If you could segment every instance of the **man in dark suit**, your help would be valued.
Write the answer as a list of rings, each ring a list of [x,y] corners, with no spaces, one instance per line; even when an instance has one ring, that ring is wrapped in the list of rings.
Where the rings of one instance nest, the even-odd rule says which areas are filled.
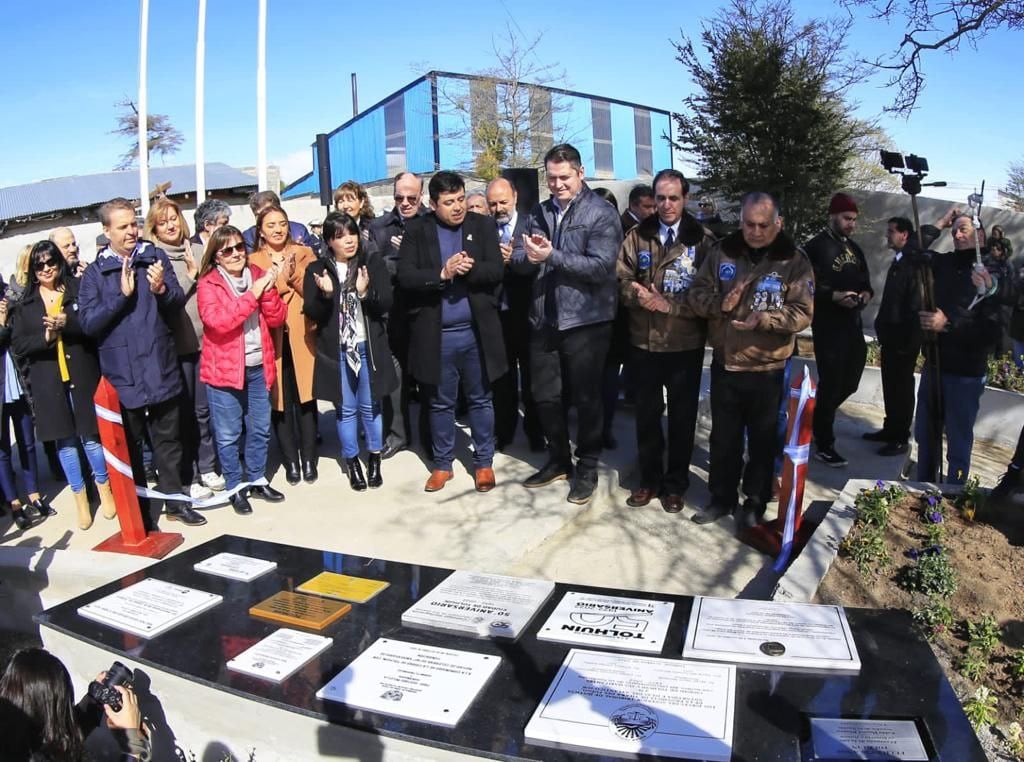
[[[397,280],[398,254],[407,223],[430,212],[422,203],[422,180],[415,174],[401,171],[394,179],[393,190],[394,208],[370,223],[369,233],[370,241],[383,258],[392,280],[394,291],[394,299],[388,322],[388,334],[394,368],[400,379],[400,384],[384,401],[383,410],[384,432],[384,447],[381,454],[385,460],[409,446],[411,430],[409,414],[410,381],[407,373],[408,335],[406,304]],[[420,436],[422,443],[426,427],[421,405]]]
[[[466,399],[472,441],[476,489],[482,493],[493,489],[494,418],[490,382],[508,371],[497,306],[499,286],[505,272],[495,227],[491,219],[467,211],[463,178],[454,172],[441,171],[431,179],[428,188],[433,213],[407,222],[399,251],[398,280],[407,298],[410,336],[409,370],[427,394],[432,435],[433,469],[424,489],[428,492],[439,491],[453,476],[455,412],[460,382]]]
[[[637,184],[631,189],[628,199],[628,208],[620,217],[624,235],[641,222],[656,212],[655,192],[651,185],[643,184]]]
[[[531,296],[531,279],[512,270],[509,266],[514,250],[522,247],[522,237],[526,227],[527,215],[518,213],[518,196],[512,184],[505,178],[496,178],[486,188],[487,201],[499,235],[499,245],[505,268],[499,307],[509,372],[496,381],[493,386],[497,449],[504,450],[514,439],[519,417],[519,402],[522,398],[524,413],[524,429],[532,451],[539,452],[546,448],[543,432],[530,387],[531,380],[529,368],[529,324],[528,319]]]

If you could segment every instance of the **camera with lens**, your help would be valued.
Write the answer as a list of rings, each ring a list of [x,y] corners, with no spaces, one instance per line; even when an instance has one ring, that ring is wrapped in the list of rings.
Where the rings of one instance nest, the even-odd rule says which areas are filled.
[[[103,681],[92,681],[88,687],[88,696],[98,703],[109,705],[116,712],[121,710],[122,706],[121,694],[116,690],[116,686],[123,686],[131,688],[133,679],[133,672],[120,662],[116,660],[107,672]]]

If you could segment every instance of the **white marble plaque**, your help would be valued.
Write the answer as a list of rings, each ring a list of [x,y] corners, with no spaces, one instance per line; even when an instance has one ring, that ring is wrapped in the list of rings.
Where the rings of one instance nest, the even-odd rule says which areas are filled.
[[[227,667],[231,670],[274,682],[281,682],[331,646],[333,642],[330,638],[286,628],[281,628],[227,662]]]
[[[559,748],[593,751],[627,757],[643,754],[667,757],[726,761],[731,759],[737,669],[733,665],[703,664],[643,656],[572,649],[525,729],[527,742]]]
[[[377,640],[340,673],[316,693],[317,698],[340,702],[354,708],[453,728],[501,662],[500,657],[381,638]]]
[[[195,564],[193,568],[198,571],[238,581],[248,582],[261,576],[277,568],[277,562],[223,552]]]
[[[154,579],[148,578],[135,584],[81,607],[77,611],[81,616],[102,624],[145,638],[155,637],[217,605],[222,601],[222,596]]]
[[[814,758],[830,760],[881,760],[919,762],[927,762],[929,758],[915,723],[908,720],[871,720],[828,718],[810,718]]]
[[[653,601],[635,598],[608,596],[569,591],[563,597],[548,619],[540,628],[537,634],[538,639],[580,645],[660,654],[667,633],[674,605],[670,602]]]
[[[467,571],[455,571],[436,587],[402,614],[402,624],[406,626],[452,631],[478,638],[518,638],[554,590],[554,582]]]
[[[775,668],[801,668],[845,672],[859,672],[861,663],[845,613],[841,606],[711,598],[698,596],[694,598],[682,654],[686,658],[768,666]]]

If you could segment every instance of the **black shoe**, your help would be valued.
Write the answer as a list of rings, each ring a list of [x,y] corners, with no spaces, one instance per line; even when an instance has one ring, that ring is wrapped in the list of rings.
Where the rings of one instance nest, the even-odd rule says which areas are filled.
[[[1024,486],[1024,471],[1011,465],[1003,475],[998,483],[991,491],[989,495],[989,500],[993,505],[1007,500]]]
[[[279,491],[273,488],[269,485],[253,486],[248,489],[247,496],[256,498],[271,502],[281,502],[285,500],[285,495]]]
[[[863,433],[861,438],[867,441],[878,442],[890,442],[895,439],[888,432],[883,429],[876,431]]]
[[[302,468],[302,475],[305,482],[310,483],[316,482],[318,475],[317,466],[315,461],[304,461]]]
[[[831,467],[836,468],[846,466],[849,462],[844,458],[832,447],[818,448],[814,456],[820,461]]]
[[[559,480],[565,480],[571,478],[573,473],[573,466],[553,461],[550,461],[537,472],[524,481],[523,485],[528,488],[535,488],[545,486]]]
[[[889,442],[877,451],[877,455],[886,456],[894,456],[905,455],[909,450],[909,444],[906,442]]]
[[[149,464],[144,466],[144,472],[147,482],[155,484],[158,483],[158,474],[156,469],[153,464]]]
[[[46,499],[41,497],[31,501],[30,505],[32,506],[41,517],[57,516],[57,511],[50,505]]]
[[[207,523],[206,519],[189,505],[185,503],[176,501],[168,501],[166,504],[166,515],[169,521],[180,521],[188,526],[201,526]]]
[[[36,523],[33,519],[31,515],[26,513],[23,507],[22,509],[12,510],[12,516],[15,524],[20,530],[24,531],[30,529]]]
[[[578,471],[567,498],[568,502],[580,505],[587,504],[591,499],[596,488],[598,479],[597,474],[593,472],[580,472]]]
[[[690,520],[699,525],[704,525],[713,523],[719,520],[719,519],[732,513],[732,509],[721,506],[721,505],[712,504],[701,510],[692,516]]]
[[[752,528],[758,525],[765,512],[765,506],[757,499],[748,498],[743,504],[737,515],[736,526],[737,532],[741,532],[745,529]]]
[[[302,480],[298,463],[285,461],[283,465],[285,472],[285,477],[287,482],[292,485],[296,485]]]
[[[355,491],[363,491],[367,489],[367,483],[363,473],[362,467],[358,457],[345,459],[351,488]]]
[[[389,459],[399,452],[408,449],[407,444],[403,443],[393,443],[387,442],[381,450],[380,457],[383,459]]]
[[[230,496],[229,501],[236,514],[243,515],[248,515],[252,513],[253,509],[251,503],[247,498],[245,489],[242,489]]]
[[[381,487],[383,483],[381,471],[381,454],[370,453],[368,457],[367,468],[367,483],[370,488],[377,488]]]

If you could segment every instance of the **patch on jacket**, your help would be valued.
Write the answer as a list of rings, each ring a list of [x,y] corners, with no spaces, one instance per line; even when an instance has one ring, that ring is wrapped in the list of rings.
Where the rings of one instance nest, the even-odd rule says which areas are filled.
[[[815,293],[815,284],[813,279],[809,279],[807,282],[808,291],[810,296],[813,297]]]
[[[730,281],[734,279],[736,274],[736,266],[732,263],[721,263],[719,267],[718,274],[719,279],[723,281]]]
[[[679,257],[665,270],[662,282],[662,293],[667,296],[671,295],[681,300],[690,287],[696,275],[696,269],[693,264],[693,257]]]
[[[753,291],[752,310],[758,312],[778,311],[784,306],[787,287],[778,273],[773,271],[759,279]]]

